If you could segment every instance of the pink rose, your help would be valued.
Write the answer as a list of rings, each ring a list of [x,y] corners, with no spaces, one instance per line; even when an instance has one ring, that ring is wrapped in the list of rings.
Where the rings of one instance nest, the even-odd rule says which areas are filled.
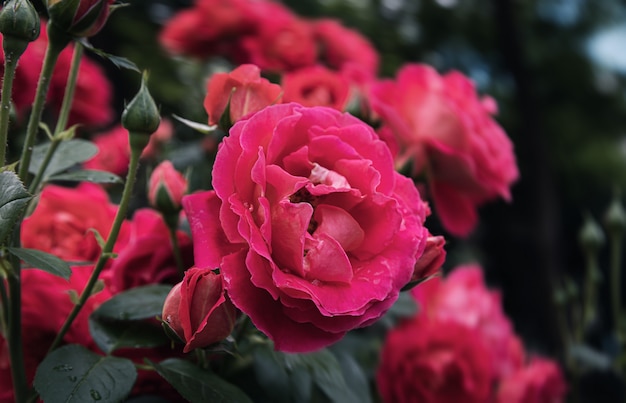
[[[108,131],[95,136],[92,140],[99,149],[97,154],[92,158],[84,163],[84,167],[87,169],[101,170],[113,173],[120,176],[124,176],[128,170],[130,159],[130,154],[129,135],[127,130],[120,125],[118,125]]]
[[[494,366],[495,371],[498,376],[505,376],[521,367],[524,359],[524,353],[521,341],[515,334],[510,321],[503,312],[500,292],[487,290],[481,269],[478,265],[457,266],[445,279],[435,278],[417,286],[411,291],[418,301],[422,310],[421,314],[433,320],[448,321],[459,323],[476,330],[489,348],[487,355]]]
[[[150,177],[148,185],[148,200],[151,206],[164,213],[180,213],[182,197],[187,193],[187,181],[183,175],[175,169],[171,161],[167,161],[162,162],[155,168]]]
[[[269,1],[255,3],[255,30],[241,39],[241,47],[247,53],[245,56],[247,61],[256,65],[265,70],[279,73],[313,65],[317,59],[317,48],[312,27],[308,22],[298,17],[282,5]]]
[[[81,183],[77,188],[68,188],[52,185],[44,187],[37,206],[32,215],[23,220],[21,231],[21,239],[23,247],[38,249],[55,255],[64,260],[79,262],[93,262],[97,260],[101,250],[91,229],[96,229],[105,240],[108,236],[118,207],[111,204],[105,191],[99,186],[89,183]],[[123,225],[115,248],[116,252],[123,247],[128,237],[127,226]]]
[[[209,125],[218,124],[230,101],[230,122],[233,123],[239,120],[244,116],[258,111],[265,107],[281,101],[282,90],[280,86],[272,83],[261,77],[259,68],[251,64],[245,64],[238,67],[229,73],[217,73],[211,77],[207,85],[207,94],[204,101],[204,106],[209,116]]]
[[[215,55],[222,55],[237,56],[238,50],[237,41],[241,35],[251,31],[254,27],[254,20],[252,14],[253,3],[247,0],[199,0],[193,7],[180,12],[167,22],[159,36],[159,40],[163,47],[173,54],[181,54],[203,58]]]
[[[40,270],[34,269],[23,270],[21,276],[22,287],[26,292],[22,292],[22,339],[24,347],[24,361],[27,379],[30,384],[35,374],[37,367],[46,355],[47,351],[65,320],[74,306],[68,294],[68,290],[73,290],[80,294],[84,288],[93,269],[92,265],[72,267],[72,275],[69,282],[62,278]],[[88,320],[89,315],[102,303],[110,298],[110,294],[106,289],[89,298],[64,338],[65,343],[78,343],[94,351],[99,351],[89,333]],[[10,366],[8,344],[0,333],[0,402],[13,402],[13,389]]]
[[[378,70],[379,58],[378,53],[370,41],[357,31],[344,26],[340,21],[331,19],[319,19],[313,23],[313,27],[316,39],[319,43],[321,50],[321,58],[331,67],[337,70],[341,70],[347,64],[355,64],[360,66],[370,74],[375,76]]]
[[[486,346],[478,333],[458,323],[440,321],[417,317],[402,323],[388,333],[381,352],[380,361],[376,376],[376,383],[384,403],[407,403],[411,402],[430,403],[487,403],[491,395],[494,379],[490,359],[486,353]]]
[[[425,65],[409,64],[401,68],[395,80],[384,80],[372,86],[371,97],[372,108],[381,118],[384,125],[392,129],[400,148],[398,159],[399,166],[411,158],[414,166],[414,175],[426,171],[435,207],[444,227],[455,235],[465,236],[475,227],[477,220],[476,207],[487,201],[499,197],[510,200],[510,186],[519,177],[512,144],[502,129],[492,117],[496,112],[495,102],[490,98],[479,99],[471,81],[459,72],[451,72],[441,77],[433,68]]]
[[[180,276],[176,263],[167,227],[160,214],[150,209],[138,209],[128,224],[129,239],[113,261],[108,269],[103,272],[102,277],[113,294],[135,287],[157,283],[174,284],[180,281]],[[184,264],[188,267],[193,266],[193,253],[191,239],[183,231],[177,231],[178,242]]]
[[[205,347],[225,339],[233,329],[237,313],[235,308],[226,295],[224,288],[222,274],[215,274],[212,270],[193,267],[185,272],[185,276],[183,280],[172,288],[164,303],[162,318],[179,337],[186,343],[183,351],[188,352],[196,348]]]
[[[296,104],[282,104],[268,107],[235,124],[218,149],[213,171],[213,190],[187,196],[182,200],[192,231],[196,266],[219,267],[224,277],[229,295],[235,305],[250,317],[253,323],[273,340],[278,350],[293,352],[313,351],[335,342],[351,329],[368,325],[378,319],[396,301],[399,291],[411,278],[414,268],[424,249],[429,232],[423,226],[427,210],[411,180],[395,172],[390,151],[368,125],[353,117],[325,107],[306,108]]]
[[[557,403],[564,402],[567,388],[564,377],[559,367],[556,362],[544,358],[536,357],[525,367],[520,369],[501,381],[497,394],[497,402],[502,403]]]
[[[282,79],[282,86],[284,90],[284,95],[283,97],[285,102],[296,102],[306,106],[327,106],[341,111],[345,110],[349,98],[350,88],[350,84],[345,77],[322,66],[317,66],[305,67],[285,74]]]

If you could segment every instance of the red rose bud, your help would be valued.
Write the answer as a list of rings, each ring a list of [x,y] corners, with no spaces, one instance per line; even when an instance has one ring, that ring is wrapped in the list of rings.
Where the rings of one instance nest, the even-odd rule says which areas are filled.
[[[104,25],[108,17],[110,10],[110,5],[114,2],[111,0],[48,0],[46,4],[52,25],[64,32],[75,37],[87,37],[95,35]]]
[[[280,103],[282,90],[280,86],[272,83],[268,80],[261,77],[259,67],[251,64],[243,64],[229,73],[219,73],[212,76],[207,86],[207,94],[204,101],[204,106],[209,116],[209,125],[218,124],[224,129],[228,130],[233,124],[244,116],[260,110],[275,103]]]
[[[405,291],[410,289],[437,273],[445,261],[446,253],[444,248],[445,244],[445,240],[443,236],[428,236],[423,254],[421,256],[414,266],[414,271],[410,281],[402,290]]]
[[[177,214],[181,208],[181,200],[187,190],[187,182],[184,176],[176,170],[170,161],[163,161],[154,170],[149,180],[148,193],[148,198],[150,205],[159,211],[167,214],[172,213]]]
[[[196,348],[206,347],[225,339],[232,331],[236,318],[236,309],[225,293],[222,275],[205,268],[193,267],[186,271],[183,281],[175,286],[167,296],[163,307],[162,318],[172,331],[185,343],[184,352],[188,352]]]

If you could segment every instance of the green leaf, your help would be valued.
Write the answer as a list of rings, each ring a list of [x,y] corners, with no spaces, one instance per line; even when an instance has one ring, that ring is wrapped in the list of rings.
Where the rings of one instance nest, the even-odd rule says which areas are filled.
[[[127,347],[136,348],[141,348],[156,347],[162,345],[167,344],[169,340],[165,334],[161,331],[160,326],[144,321],[113,321],[91,315],[89,319],[89,330],[95,342],[102,351],[109,354],[118,349]]]
[[[227,382],[213,373],[198,367],[186,360],[172,358],[164,361],[158,364],[150,363],[162,377],[166,379],[183,397],[193,403],[203,403],[207,402],[216,403],[235,403],[239,402],[248,403],[252,403],[252,400],[241,390],[237,387]]]
[[[254,362],[253,360],[256,377],[259,384],[267,394],[272,402],[288,402],[292,401],[289,394],[285,392],[290,390],[290,377],[286,370],[283,358],[281,354],[274,351],[271,343],[258,344],[253,353]],[[296,401],[308,401],[310,396],[304,398]]]
[[[133,362],[127,359],[109,356],[100,356],[79,345],[66,345],[54,351],[46,357],[37,369],[34,381],[34,387],[46,403],[73,403],[93,402],[104,403],[116,403],[122,401],[131,391],[137,376]]]
[[[98,170],[76,170],[78,171],[67,172],[51,176],[46,180],[51,181],[61,180],[64,181],[74,181],[79,182],[84,181],[96,183],[102,183],[119,184],[124,182],[119,176],[109,172]]]
[[[23,210],[32,197],[27,191],[17,175],[13,172],[9,171],[0,172],[0,242],[4,241],[8,235],[12,233],[14,226],[20,217]]]
[[[69,280],[72,272],[68,263],[53,255],[36,249],[31,249],[10,247],[8,249],[10,253],[16,256],[32,267],[40,269],[63,278]]]
[[[135,63],[123,57],[118,56],[107,53],[100,49],[95,48],[94,46],[85,39],[84,38],[81,42],[85,48],[99,56],[110,61],[112,63],[117,67],[121,69],[126,69],[134,71],[141,73],[141,72]]]
[[[302,367],[308,368],[312,376],[314,383],[322,390],[329,400],[336,403],[359,401],[354,392],[349,389],[342,372],[340,364],[332,353],[328,350],[324,349],[317,352],[304,354],[285,354],[285,363],[287,368],[298,369]]]
[[[88,160],[97,154],[98,148],[95,144],[89,141],[80,139],[71,139],[73,140],[64,141],[59,144],[43,175],[43,179],[45,180],[52,175],[62,172],[77,164]],[[45,143],[34,147],[29,171],[34,174],[37,173],[44,159],[46,153],[51,143]]]
[[[208,134],[218,129],[217,125],[210,126],[202,123],[192,121],[173,114],[172,116],[177,120],[181,122],[187,126],[199,132],[204,134]]]
[[[349,354],[344,353],[342,354],[337,354],[337,358],[341,367],[342,373],[344,374],[344,378],[348,387],[356,396],[356,401],[363,403],[371,403],[372,401],[368,379],[363,369],[355,359]]]
[[[161,314],[164,301],[172,286],[166,285],[149,285],[147,286],[137,287],[116,295],[112,298],[102,304],[92,315],[117,320],[137,320],[151,318]]]

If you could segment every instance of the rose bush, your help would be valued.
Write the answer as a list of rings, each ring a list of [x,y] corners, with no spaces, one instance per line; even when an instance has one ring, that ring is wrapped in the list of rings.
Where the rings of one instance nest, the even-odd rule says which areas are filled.
[[[381,354],[376,379],[379,392],[384,402],[389,403],[484,403],[489,401],[495,379],[487,349],[479,333],[458,323],[430,320],[424,317],[416,317],[402,323],[388,333]]]
[[[174,286],[166,298],[163,308],[162,318],[181,340],[185,342],[184,352],[188,352],[196,348],[205,347],[225,339],[233,329],[237,314],[236,308],[232,304],[225,292],[222,274],[217,274],[210,269],[193,267],[186,271],[183,280]]]
[[[427,209],[412,181],[395,172],[391,153],[370,127],[352,116],[324,107],[305,108],[297,104],[282,104],[268,107],[237,123],[219,147],[214,167],[213,190],[190,195],[182,200],[189,220],[194,242],[195,264],[202,267],[219,267],[224,277],[229,295],[235,305],[250,317],[253,323],[273,340],[277,349],[291,352],[316,350],[338,340],[349,330],[370,324],[381,316],[397,299],[399,291],[410,279],[425,246],[428,232],[423,226]]]
[[[492,117],[498,109],[493,98],[485,97],[479,100],[473,82],[457,71],[441,76],[429,65],[409,64],[400,69],[395,80],[383,80],[371,86],[371,103],[373,110],[381,117],[384,129],[390,129],[398,143],[397,159],[399,167],[411,160],[414,175],[426,172],[435,208],[444,227],[454,235],[465,236],[474,228],[477,222],[476,207],[499,196],[510,201],[510,186],[519,176],[511,142],[503,130]]]

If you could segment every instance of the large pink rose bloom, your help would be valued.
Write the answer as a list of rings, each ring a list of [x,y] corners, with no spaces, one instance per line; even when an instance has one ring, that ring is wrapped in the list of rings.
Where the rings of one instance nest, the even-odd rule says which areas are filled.
[[[465,236],[470,233],[477,223],[477,207],[487,201],[499,197],[510,200],[510,186],[519,176],[511,141],[492,117],[497,111],[495,101],[490,97],[479,98],[472,82],[460,72],[452,72],[442,76],[428,65],[408,64],[399,71],[395,80],[384,80],[372,86],[371,103],[373,110],[381,117],[384,128],[392,130],[399,147],[398,166],[412,160],[415,175],[425,171],[428,177],[435,207],[444,227],[454,235]]]
[[[276,349],[291,352],[303,352],[318,349],[337,341],[349,330],[370,324],[381,316],[396,300],[400,289],[410,280],[416,261],[422,254],[429,232],[422,226],[427,210],[412,182],[394,171],[391,153],[370,127],[350,115],[325,107],[306,108],[294,103],[270,106],[235,124],[219,148],[213,171],[214,190],[187,196],[182,200],[192,231],[196,266],[219,267],[224,276],[227,291],[233,303],[250,317],[254,324],[274,341]]]
[[[516,335],[510,321],[506,316],[502,308],[500,292],[490,290],[486,287],[481,268],[476,265],[457,266],[445,279],[436,278],[419,285],[412,290],[422,309],[421,314],[431,319],[447,322],[456,322],[476,330],[489,348],[488,354],[498,376],[507,376],[522,366],[524,358],[523,346],[520,340]]]

